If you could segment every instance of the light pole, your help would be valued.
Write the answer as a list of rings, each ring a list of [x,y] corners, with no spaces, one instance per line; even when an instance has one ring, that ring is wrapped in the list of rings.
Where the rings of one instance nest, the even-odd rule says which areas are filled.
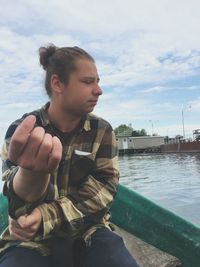
[[[183,136],[184,140],[185,138],[185,132],[184,119],[184,113],[182,108],[182,122]]]
[[[154,120],[149,120],[149,121],[151,124],[151,128],[152,134],[151,134],[153,137],[154,129],[154,124],[155,122],[159,122],[159,120],[153,121]]]
[[[184,140],[185,138],[185,129],[184,116],[184,110],[183,108],[182,111],[182,124],[183,136]],[[187,109],[184,109],[186,110],[188,110],[192,108],[190,105]]]
[[[153,121],[151,120],[148,121],[151,123],[151,128],[152,134],[151,134],[153,137]]]

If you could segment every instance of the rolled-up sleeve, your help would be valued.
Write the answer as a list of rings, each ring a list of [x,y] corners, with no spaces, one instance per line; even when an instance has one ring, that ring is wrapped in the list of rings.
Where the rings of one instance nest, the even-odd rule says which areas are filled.
[[[2,163],[2,180],[4,183],[3,190],[3,194],[7,197],[8,201],[8,210],[9,216],[15,219],[22,215],[29,214],[33,209],[39,205],[45,201],[43,200],[50,198],[52,199],[53,189],[50,183],[45,194],[38,200],[34,202],[27,202],[22,199],[14,192],[13,185],[13,180],[18,170],[19,166],[9,160],[8,154],[9,146],[11,138],[17,127],[21,122],[24,119],[20,119],[15,121],[15,122],[11,124],[6,133],[4,143],[2,147],[1,153]]]
[[[17,121],[10,125],[10,126],[7,131],[1,153],[2,165],[2,180],[4,183],[3,190],[3,194],[8,198],[8,202],[9,214],[12,218],[16,218],[18,213],[22,213],[22,207],[24,207],[26,203],[16,195],[13,189],[13,179],[19,167],[8,159],[8,151],[11,138],[14,132],[18,125],[19,125],[20,121]]]

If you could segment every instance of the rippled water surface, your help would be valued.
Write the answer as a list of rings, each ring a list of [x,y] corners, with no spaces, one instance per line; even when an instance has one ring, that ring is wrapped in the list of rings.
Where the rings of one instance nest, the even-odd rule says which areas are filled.
[[[161,205],[175,212],[194,223],[200,224],[200,154],[150,154],[146,155],[139,155],[119,156],[119,163],[121,176],[120,181],[121,183],[151,199]]]

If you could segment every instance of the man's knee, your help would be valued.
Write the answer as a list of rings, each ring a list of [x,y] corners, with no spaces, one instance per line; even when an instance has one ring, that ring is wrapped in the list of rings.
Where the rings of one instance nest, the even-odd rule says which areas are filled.
[[[123,266],[124,267],[138,267],[137,263],[135,261],[124,245],[123,239],[118,235],[113,232],[112,232],[107,229],[98,229],[93,235],[91,239],[91,246],[88,251],[88,257],[90,263],[95,260],[99,261],[99,265],[94,265],[96,266],[100,266],[102,265],[106,267],[108,266],[119,267]]]
[[[99,244],[103,245],[107,247],[107,250],[110,246],[113,250],[113,246],[121,245],[123,244],[123,240],[122,237],[111,231],[106,228],[101,228],[103,229],[99,229],[92,235],[92,239],[91,240],[93,243],[98,245]]]
[[[50,257],[46,256],[41,256],[39,253],[32,249],[28,249],[20,247],[14,247],[16,248],[12,248],[5,252],[0,258],[0,267],[28,267],[26,266],[32,267],[36,267],[34,266],[41,267],[49,267],[51,266],[51,262]]]

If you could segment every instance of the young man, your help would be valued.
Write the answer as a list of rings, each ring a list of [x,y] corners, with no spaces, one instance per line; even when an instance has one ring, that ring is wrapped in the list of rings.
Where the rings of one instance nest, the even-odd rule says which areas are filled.
[[[109,224],[109,209],[117,190],[118,179],[117,156],[117,148],[114,133],[108,122],[91,114],[102,92],[99,86],[99,78],[94,60],[88,53],[77,47],[70,47],[58,48],[52,46],[40,48],[40,62],[46,72],[45,87],[51,101],[40,109],[25,115],[10,126],[7,132],[3,149],[3,166],[4,194],[8,197],[10,218],[9,227],[4,233],[2,239],[2,256],[0,260],[0,267],[36,266],[41,267],[49,266],[120,267],[133,267],[137,265],[125,247],[121,238],[111,231]]]

